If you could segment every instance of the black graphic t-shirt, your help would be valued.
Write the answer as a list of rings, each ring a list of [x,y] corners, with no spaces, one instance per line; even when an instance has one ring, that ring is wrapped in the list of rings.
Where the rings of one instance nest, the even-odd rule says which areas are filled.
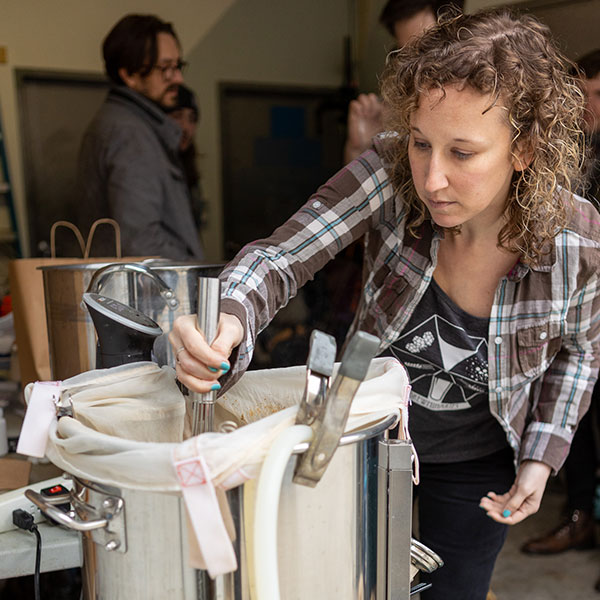
[[[507,446],[505,434],[489,409],[488,392],[488,320],[470,315],[457,306],[433,280],[399,339],[390,347],[391,352],[407,369],[412,387],[411,396],[412,405],[409,414],[409,430],[416,449],[422,462],[454,462],[486,456]]]

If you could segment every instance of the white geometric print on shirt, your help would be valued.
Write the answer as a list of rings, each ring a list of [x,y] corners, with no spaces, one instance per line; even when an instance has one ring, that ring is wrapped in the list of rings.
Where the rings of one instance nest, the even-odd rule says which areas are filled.
[[[487,341],[485,337],[474,336],[438,315],[433,315],[418,326],[402,334],[391,347],[392,352],[406,367],[411,381],[412,389],[411,400],[429,409],[440,411],[469,409],[476,398],[483,395],[487,396],[488,369],[487,358]],[[414,361],[418,355],[418,362]]]

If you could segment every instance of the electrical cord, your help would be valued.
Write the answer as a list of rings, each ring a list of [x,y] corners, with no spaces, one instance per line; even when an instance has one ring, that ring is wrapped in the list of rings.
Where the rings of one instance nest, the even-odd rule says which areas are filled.
[[[41,536],[37,526],[34,522],[34,517],[28,512],[22,509],[17,509],[12,512],[13,524],[17,527],[24,530],[32,532],[36,537],[36,552],[34,578],[34,586],[35,600],[40,600],[40,574],[41,552],[42,543]]]

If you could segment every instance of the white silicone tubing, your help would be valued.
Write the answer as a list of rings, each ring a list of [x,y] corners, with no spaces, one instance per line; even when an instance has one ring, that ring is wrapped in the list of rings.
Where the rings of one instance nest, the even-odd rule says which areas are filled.
[[[270,448],[262,467],[258,482],[256,497],[254,531],[254,558],[257,599],[264,600],[280,600],[277,547],[277,533],[279,501],[282,482],[287,465],[296,445],[300,443],[310,441],[313,435],[311,428],[305,425],[294,425],[283,432],[277,437]]]

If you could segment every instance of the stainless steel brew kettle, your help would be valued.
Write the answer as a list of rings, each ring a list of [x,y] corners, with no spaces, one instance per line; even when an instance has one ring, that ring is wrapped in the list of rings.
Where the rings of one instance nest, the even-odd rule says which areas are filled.
[[[98,293],[128,305],[143,313],[158,324],[164,332],[155,342],[154,351],[157,363],[175,365],[174,357],[167,337],[175,319],[181,315],[195,313],[197,309],[197,289],[199,277],[214,277],[220,273],[222,265],[206,265],[195,263],[177,263],[161,259],[150,259],[139,262],[125,263],[114,263],[106,262],[48,266],[42,267],[49,346],[52,379],[61,380],[94,368],[96,364],[96,336],[94,327],[88,312],[81,304],[84,292]]]

